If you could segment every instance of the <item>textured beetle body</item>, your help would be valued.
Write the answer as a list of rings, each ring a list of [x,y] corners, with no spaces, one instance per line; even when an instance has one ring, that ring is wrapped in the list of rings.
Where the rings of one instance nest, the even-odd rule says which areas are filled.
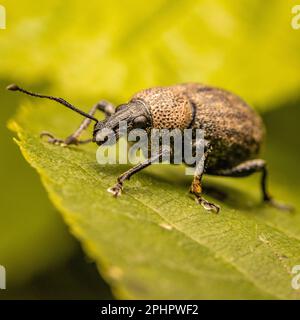
[[[265,160],[256,158],[260,151],[264,136],[264,125],[258,114],[252,109],[239,97],[227,91],[209,86],[193,83],[188,83],[165,87],[156,87],[140,91],[133,96],[128,103],[123,104],[116,108],[110,103],[103,100],[93,106],[88,114],[60,98],[33,93],[14,85],[7,86],[9,90],[22,92],[32,96],[54,100],[86,117],[76,131],[65,139],[57,139],[51,133],[45,132],[40,136],[47,136],[49,143],[64,145],[81,144],[93,141],[101,146],[107,137],[107,129],[112,130],[117,140],[120,136],[120,121],[126,121],[128,132],[137,128],[146,130],[149,140],[151,136],[151,129],[194,129],[194,135],[197,129],[204,130],[205,148],[203,157],[204,167],[202,161],[197,161],[196,167],[190,191],[195,197],[196,201],[207,210],[219,212],[219,206],[206,200],[202,195],[202,177],[204,173],[221,176],[236,177],[244,177],[261,171],[261,188],[263,201],[283,210],[291,210],[291,207],[277,202],[268,194],[266,183],[268,173]],[[142,170],[161,158],[165,151],[161,148],[158,154],[153,156],[150,149],[145,161],[128,170],[119,176],[115,185],[107,190],[115,196],[119,196],[123,188],[123,183],[136,173]],[[96,122],[93,132],[93,139],[80,140],[79,136],[88,127],[92,120]],[[103,111],[107,117],[101,122],[93,116],[97,110]],[[171,163],[173,158],[171,153]]]
[[[233,167],[247,160],[255,158],[259,153],[264,134],[264,128],[263,123],[259,115],[252,109],[239,97],[227,91],[212,87],[194,83],[189,83],[166,87],[157,87],[144,90],[134,95],[131,101],[142,101],[149,110],[152,119],[152,128],[184,129],[191,128],[204,130],[205,139],[208,143],[208,154],[205,164],[205,172],[208,174],[218,174],[219,170],[228,169]]]

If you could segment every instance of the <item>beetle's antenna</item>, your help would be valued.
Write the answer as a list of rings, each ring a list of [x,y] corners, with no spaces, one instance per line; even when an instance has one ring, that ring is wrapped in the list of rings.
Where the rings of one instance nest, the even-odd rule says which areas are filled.
[[[21,88],[15,84],[8,85],[6,89],[12,91],[19,91],[28,95],[36,97],[48,99],[53,100],[59,103],[76,112],[82,115],[83,116],[88,118],[96,122],[98,122],[98,120],[94,117],[77,108],[62,98],[45,95],[37,94],[38,93],[33,93]]]

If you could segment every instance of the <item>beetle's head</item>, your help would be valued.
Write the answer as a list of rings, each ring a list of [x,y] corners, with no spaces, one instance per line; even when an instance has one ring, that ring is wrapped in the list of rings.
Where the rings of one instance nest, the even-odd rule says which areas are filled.
[[[106,118],[106,119],[95,124],[93,135],[93,141],[100,145],[107,141],[110,134],[114,134],[116,142],[120,137],[124,133],[120,127],[126,123],[127,133],[134,129],[147,129],[151,127],[151,117],[147,107],[142,101],[136,99],[129,102],[130,103],[123,104],[117,107],[116,112],[112,115]]]

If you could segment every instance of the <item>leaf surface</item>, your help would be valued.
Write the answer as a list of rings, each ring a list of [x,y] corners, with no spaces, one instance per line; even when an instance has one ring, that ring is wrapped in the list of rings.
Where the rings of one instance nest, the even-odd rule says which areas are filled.
[[[222,205],[221,215],[209,214],[192,200],[187,193],[191,178],[184,176],[183,167],[163,165],[154,166],[138,174],[125,184],[125,189],[121,198],[115,199],[105,190],[116,182],[116,177],[128,166],[109,165],[101,166],[96,163],[94,146],[61,148],[40,140],[38,133],[45,129],[64,137],[74,129],[74,120],[79,118],[60,107],[50,106],[46,104],[37,106],[25,105],[9,126],[19,134],[17,142],[26,159],[39,173],[51,200],[63,215],[72,232],[81,242],[89,255],[97,262],[100,272],[112,286],[118,298],[189,298],[268,299],[272,298],[285,299],[300,299],[300,293],[291,287],[292,267],[300,262],[300,224],[299,211],[289,214],[261,205],[257,175],[246,179],[211,178],[205,180],[207,187],[217,187],[228,194],[222,202],[212,198],[210,192],[206,197]],[[284,137],[277,136],[276,140],[270,141],[267,156],[272,174],[270,184],[274,194],[298,207],[297,190],[299,173],[294,170],[292,162],[288,168],[282,164],[287,160],[277,149]],[[268,114],[266,118],[271,130],[271,138],[277,127],[278,122],[286,116],[296,120],[299,113],[297,108],[282,108],[280,112]],[[295,153],[291,149],[286,157],[290,159]],[[290,181],[294,182],[295,188],[290,188]],[[294,120],[286,128],[296,125]]]

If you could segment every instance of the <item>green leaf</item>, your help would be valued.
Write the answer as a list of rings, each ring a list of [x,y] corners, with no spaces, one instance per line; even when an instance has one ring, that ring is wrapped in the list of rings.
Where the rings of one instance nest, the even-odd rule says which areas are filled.
[[[0,162],[0,173],[2,184],[0,195],[1,210],[0,215],[1,226],[0,241],[0,264],[5,266],[7,271],[7,280],[9,293],[11,289],[29,282],[33,277],[63,264],[74,254],[76,248],[74,239],[70,236],[66,227],[59,214],[49,202],[41,186],[38,175],[24,163],[19,151],[12,142],[12,134],[8,130],[5,125],[9,118],[11,118],[17,108],[20,96],[10,94],[2,89],[9,83],[0,78],[0,99],[1,103],[0,112],[0,131],[2,152]]]
[[[37,106],[25,105],[10,126],[18,135],[17,142],[25,158],[39,173],[51,200],[62,213],[73,234],[80,240],[87,253],[96,261],[101,274],[108,280],[118,298],[209,298],[296,299],[300,299],[300,292],[291,287],[292,267],[300,262],[300,218],[298,194],[299,174],[296,163],[289,162],[296,153],[293,148],[287,149],[291,141],[282,149],[289,153],[282,154],[277,147],[284,144],[284,135],[275,134],[280,123],[283,132],[292,133],[300,114],[296,107],[281,108],[265,117],[271,130],[267,158],[270,164],[271,175],[270,186],[274,194],[296,206],[296,213],[289,214],[261,205],[258,181],[258,175],[245,179],[214,178],[205,180],[207,186],[217,187],[229,195],[223,201],[213,200],[222,206],[221,215],[209,214],[190,198],[187,191],[190,183],[190,177],[186,177],[182,167],[162,165],[147,169],[135,176],[126,184],[123,196],[116,200],[105,190],[116,182],[116,178],[128,166],[98,165],[95,159],[96,146],[60,148],[39,140],[39,132],[46,129],[62,137],[74,130],[76,116],[69,111],[47,103]],[[273,133],[276,139],[272,140]]]
[[[17,0],[3,0],[8,16],[7,29],[1,33],[0,43],[1,51],[0,67],[3,77],[13,77],[16,81],[41,83],[47,81],[52,84],[54,93],[63,91],[64,96],[80,99],[84,96],[92,102],[104,98],[116,97],[120,102],[142,88],[159,85],[193,81],[221,86],[239,94],[250,103],[262,108],[272,108],[299,90],[300,76],[300,64],[299,53],[300,49],[299,32],[291,27],[293,0],[273,0],[271,4],[257,0],[213,0],[196,1],[186,0],[153,0],[145,5],[143,1],[131,0],[104,1],[90,0],[88,4],[80,0],[65,1],[49,0],[41,6],[39,0],[21,2]]]

